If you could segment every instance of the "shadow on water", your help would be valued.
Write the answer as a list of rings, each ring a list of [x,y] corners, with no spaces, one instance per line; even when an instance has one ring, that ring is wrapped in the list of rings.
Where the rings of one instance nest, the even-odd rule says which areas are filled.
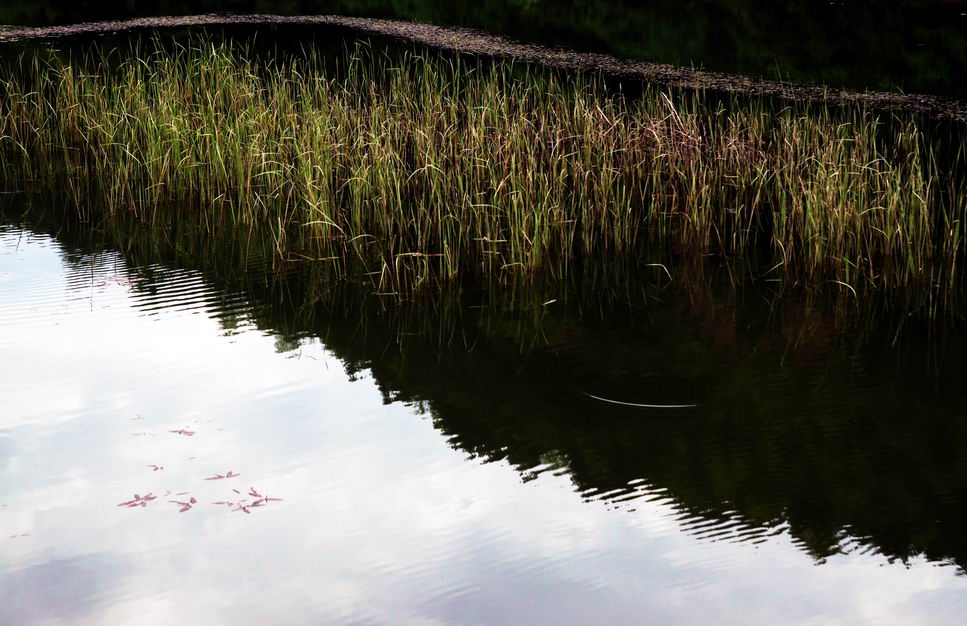
[[[967,97],[962,77],[967,71],[967,4],[961,1],[920,0],[840,2],[735,0],[662,0],[646,2],[616,1],[486,0],[466,2],[363,0],[291,0],[283,3],[258,0],[156,0],[152,2],[64,2],[60,0],[34,0],[0,8],[0,24],[33,25],[67,24],[96,20],[229,11],[238,13],[313,14],[337,14],[404,19],[441,25],[470,27],[527,41],[648,60],[756,76],[845,87]]]
[[[723,289],[708,281],[675,286],[658,283],[610,291],[611,298],[577,287],[537,294],[523,293],[511,304],[494,305],[485,290],[470,289],[392,306],[349,285],[335,286],[313,266],[280,270],[244,237],[211,239],[190,232],[152,232],[115,225],[111,232],[34,215],[24,224],[32,230],[55,233],[68,251],[64,259],[74,273],[90,277],[97,253],[119,249],[135,269],[127,278],[136,296],[149,273],[194,267],[224,293],[224,306],[216,305],[220,324],[229,331],[241,317],[276,337],[276,350],[298,355],[302,341],[318,337],[342,362],[350,378],[369,371],[388,402],[405,402],[429,417],[448,445],[481,462],[506,461],[528,482],[547,472],[568,475],[581,499],[602,501],[615,510],[631,510],[642,500],[659,500],[671,506],[681,528],[705,540],[754,543],[787,531],[800,548],[819,562],[839,553],[873,552],[903,563],[917,557],[967,568],[967,542],[962,531],[967,507],[967,392],[962,384],[967,343],[962,327],[928,328],[851,310],[845,316],[835,304],[786,296],[779,300],[762,291]]]

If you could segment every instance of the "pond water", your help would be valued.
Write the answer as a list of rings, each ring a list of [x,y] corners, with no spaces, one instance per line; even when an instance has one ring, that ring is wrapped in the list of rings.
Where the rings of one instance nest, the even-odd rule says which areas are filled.
[[[95,20],[164,15],[191,15],[210,12],[293,14],[331,14],[396,18],[447,26],[466,26],[526,41],[740,74],[861,89],[967,96],[967,0],[824,1],[798,0],[771,2],[760,0],[563,0],[477,0],[473,2],[439,2],[435,0],[290,0],[281,3],[258,0],[159,0],[147,3],[115,2],[66,2],[62,0],[29,0],[0,6],[0,24],[31,25],[67,24]]]
[[[912,326],[897,336],[874,323],[845,327],[834,312],[790,301],[778,309],[755,296],[731,300],[703,290],[653,299],[644,309],[600,316],[552,303],[539,311],[495,311],[466,303],[415,318],[392,307],[341,307],[313,301],[299,275],[276,278],[256,260],[242,271],[192,269],[162,256],[137,258],[100,234],[53,234],[37,224],[0,221],[0,598],[5,622],[18,624],[591,623],[955,623],[967,613],[967,538],[967,421],[963,337],[950,328],[942,343]]]

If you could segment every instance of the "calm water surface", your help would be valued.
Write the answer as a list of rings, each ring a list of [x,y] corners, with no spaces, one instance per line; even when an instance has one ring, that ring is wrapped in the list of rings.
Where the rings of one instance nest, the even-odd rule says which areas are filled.
[[[847,341],[821,313],[769,321],[708,302],[655,304],[648,315],[583,320],[550,312],[537,333],[525,317],[484,316],[468,309],[447,337],[421,323],[407,329],[373,312],[306,313],[306,302],[283,302],[259,285],[159,263],[135,265],[108,245],[81,245],[9,222],[0,229],[0,595],[5,624],[595,623],[956,623],[967,614],[967,542],[962,536],[967,498],[967,428],[956,338],[947,349],[892,348],[875,331]],[[697,404],[691,409],[653,409],[627,404]]]

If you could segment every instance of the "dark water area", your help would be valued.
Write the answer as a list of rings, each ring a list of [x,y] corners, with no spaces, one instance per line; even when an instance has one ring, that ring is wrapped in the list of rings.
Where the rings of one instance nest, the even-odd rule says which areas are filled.
[[[662,285],[641,290],[640,301],[592,305],[560,292],[502,302],[474,290],[402,305],[320,283],[311,267],[285,266],[240,242],[208,246],[187,234],[105,231],[17,212],[0,221],[0,470],[0,598],[11,623],[166,623],[189,607],[198,623],[559,623],[858,622],[955,623],[967,612],[967,547],[962,530],[967,511],[967,396],[963,383],[967,336],[961,326],[926,327],[760,291]]]
[[[475,2],[392,2],[384,0],[330,0],[277,2],[208,0],[189,2],[158,0],[154,2],[80,2],[32,1],[0,7],[0,24],[41,26],[107,19],[220,12],[286,14],[326,14],[394,18],[440,25],[470,27],[524,41],[745,75],[850,88],[967,97],[967,3],[957,0],[923,0],[835,2],[804,0],[783,2],[702,0],[683,2],[666,0],[647,2],[610,1],[490,0]]]

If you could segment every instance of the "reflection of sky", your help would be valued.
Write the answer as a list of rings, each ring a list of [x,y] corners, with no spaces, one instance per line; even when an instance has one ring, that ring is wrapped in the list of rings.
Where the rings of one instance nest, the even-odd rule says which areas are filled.
[[[57,245],[41,236],[17,243],[17,233],[0,231],[0,598],[4,623],[168,624],[441,623],[755,623],[822,622],[953,623],[967,613],[967,581],[948,566],[887,564],[879,556],[845,555],[818,567],[783,535],[757,545],[702,541],[679,531],[666,504],[638,500],[630,513],[580,499],[566,477],[545,473],[526,484],[506,463],[481,464],[448,447],[427,418],[400,404],[384,405],[371,379],[349,382],[340,365],[318,342],[302,345],[301,353],[275,354],[273,338],[243,324],[242,332],[226,333],[202,302],[211,297],[195,275],[172,273],[160,292],[180,295],[184,304],[143,314],[148,302],[133,306],[130,286],[109,277],[123,269],[115,258],[100,258],[95,267],[66,267]],[[246,514],[210,504],[252,487],[285,500]],[[136,494],[189,491],[200,503],[183,514],[166,496],[141,510],[116,507]],[[204,477],[233,470],[241,477],[207,482]],[[167,432],[183,427],[197,432],[192,438]]]

